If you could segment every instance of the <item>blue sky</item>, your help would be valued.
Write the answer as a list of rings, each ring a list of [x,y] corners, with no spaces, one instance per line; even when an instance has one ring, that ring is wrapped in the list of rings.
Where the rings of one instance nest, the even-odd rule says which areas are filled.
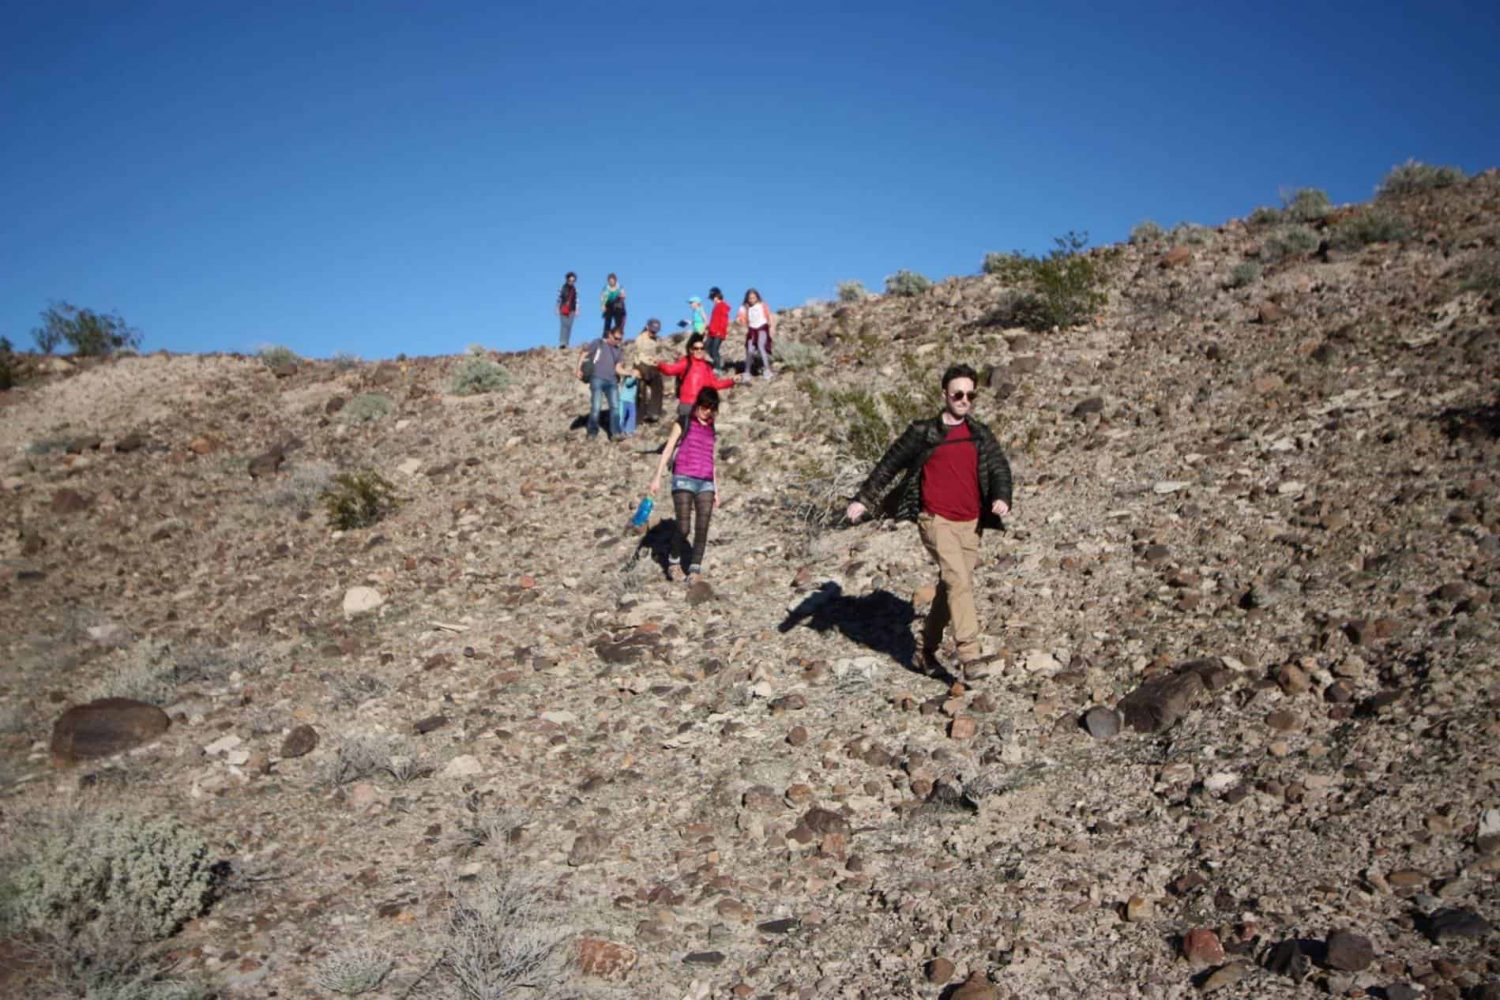
[[[875,290],[900,267],[938,277],[976,272],[986,250],[1045,250],[1056,233],[1087,229],[1097,244],[1122,239],[1138,220],[1222,222],[1299,185],[1325,188],[1336,202],[1365,200],[1390,166],[1410,158],[1480,170],[1500,163],[1500,4],[906,3],[611,4],[432,2],[0,2],[0,333],[27,347],[39,313],[53,299],[120,313],[143,332],[146,349],[247,351],[275,343],[318,357],[345,350],[366,357],[460,352],[470,342],[507,350],[556,342],[555,289],[572,268],[590,307],[607,271],[618,271],[631,299],[630,334],[651,314],[671,324],[688,314],[684,299],[719,284],[735,302],[753,284],[778,308],[833,295],[837,281],[856,278]],[[577,321],[574,343],[598,328],[592,307]]]

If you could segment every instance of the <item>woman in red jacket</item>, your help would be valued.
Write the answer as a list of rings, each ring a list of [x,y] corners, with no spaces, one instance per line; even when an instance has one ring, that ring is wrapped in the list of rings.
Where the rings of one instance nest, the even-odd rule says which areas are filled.
[[[711,387],[721,391],[735,386],[735,378],[721,378],[717,376],[706,356],[705,337],[700,333],[694,333],[689,337],[686,354],[678,361],[658,363],[657,368],[664,375],[680,377],[678,417],[690,415],[700,390]]]

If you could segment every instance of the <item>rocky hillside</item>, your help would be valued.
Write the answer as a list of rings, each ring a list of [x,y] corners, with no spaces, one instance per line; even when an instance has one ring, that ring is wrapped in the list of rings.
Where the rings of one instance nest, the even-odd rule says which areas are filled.
[[[1258,996],[1500,997],[1500,696],[1494,599],[1500,586],[1499,174],[1384,201],[1407,238],[1370,244],[1335,238],[1356,208],[1310,224],[1319,245],[1288,249],[1264,219],[1093,252],[1108,296],[1091,323],[1043,333],[1005,327],[1003,277],[952,278],[921,294],[787,312],[778,341],[802,344],[803,372],[731,391],[722,415],[726,487],[699,587],[668,582],[646,537],[625,528],[665,435],[652,426],[622,444],[584,440],[585,393],[555,349],[498,357],[510,382],[489,394],[449,395],[460,357],[349,365],[214,356],[126,358],[39,376],[0,396],[5,531],[0,544],[0,821],[16,858],[89,815],[173,817],[204,840],[214,883],[203,914],[158,934],[174,977],[230,997],[405,996],[833,997]],[[828,390],[901,388],[912,371],[929,380],[951,359],[985,370],[979,410],[1007,443],[1019,483],[1009,532],[985,538],[980,610],[1005,669],[969,688],[913,673],[909,661],[932,572],[910,525],[837,526],[821,516],[857,474]],[[48,947],[13,919],[8,996],[76,995],[89,944]],[[393,483],[401,504],[375,526],[333,532],[317,498],[337,472],[376,469]],[[566,960],[556,990],[477,985],[463,972],[513,961],[520,941],[538,961],[523,982]]]

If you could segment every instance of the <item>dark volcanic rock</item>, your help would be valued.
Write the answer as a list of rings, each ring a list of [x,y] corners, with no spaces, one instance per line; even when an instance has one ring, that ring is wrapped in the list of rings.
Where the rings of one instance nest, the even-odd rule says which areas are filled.
[[[1493,927],[1482,917],[1473,911],[1465,908],[1443,908],[1432,913],[1424,923],[1423,930],[1434,943],[1457,938],[1479,939],[1486,937],[1493,931]]]
[[[1339,931],[1330,935],[1326,943],[1326,954],[1323,963],[1331,968],[1343,971],[1354,972],[1362,971],[1374,961],[1375,956],[1373,947],[1368,938],[1348,931]]]
[[[170,718],[158,706],[123,698],[108,698],[68,708],[54,725],[49,749],[56,759],[67,762],[112,755],[148,742],[165,732],[170,726]]]
[[[280,756],[287,759],[304,756],[316,748],[319,742],[319,736],[317,732],[312,726],[303,724],[296,727],[291,730],[283,741],[280,751]]]
[[[1121,701],[1118,708],[1126,724],[1139,732],[1156,732],[1167,728],[1187,713],[1200,698],[1211,690],[1218,690],[1228,683],[1229,673],[1219,660],[1207,659],[1185,663],[1167,673],[1145,681]]]
[[[51,512],[65,515],[84,511],[90,508],[93,502],[92,497],[69,488],[65,488],[56,491],[53,495],[50,506]]]
[[[1092,737],[1099,739],[1107,739],[1115,736],[1120,732],[1122,720],[1118,712],[1103,706],[1094,706],[1085,713],[1082,720],[1082,724]]]

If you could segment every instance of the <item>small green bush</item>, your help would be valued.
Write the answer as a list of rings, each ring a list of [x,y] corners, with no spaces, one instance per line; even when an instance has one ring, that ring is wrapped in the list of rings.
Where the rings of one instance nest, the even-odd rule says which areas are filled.
[[[301,359],[294,351],[287,347],[278,345],[268,345],[257,351],[257,357],[267,367],[272,369],[300,363]]]
[[[340,412],[343,419],[350,423],[372,423],[380,420],[389,414],[395,406],[390,396],[379,393],[362,393],[352,398]]]
[[[885,281],[885,289],[888,294],[905,297],[916,296],[929,290],[932,286],[932,282],[927,278],[919,273],[903,269],[894,274],[887,277]]]
[[[1296,222],[1309,223],[1320,221],[1332,211],[1332,205],[1327,194],[1323,190],[1314,188],[1303,188],[1284,198],[1283,217]]]
[[[1262,266],[1252,261],[1245,261],[1238,264],[1233,268],[1226,284],[1231,288],[1240,288],[1256,283],[1262,278]]]
[[[322,495],[321,499],[331,526],[338,530],[351,530],[374,525],[399,505],[393,485],[378,473],[370,469],[338,474],[333,483]]]
[[[799,341],[786,340],[776,345],[775,363],[778,368],[787,372],[809,371],[821,365],[824,359],[823,351],[814,345]]]
[[[1075,325],[1089,318],[1106,300],[1099,285],[1103,277],[1098,262],[1082,253],[1088,242],[1087,233],[1070,232],[1054,239],[1054,249],[1042,259],[1019,252],[987,254],[984,263],[985,273],[998,276],[1013,289],[986,320],[991,325],[1022,326],[1035,331]]]
[[[38,822],[17,845],[17,855],[10,860],[2,896],[9,923],[66,943],[85,935],[143,943],[171,936],[184,922],[201,914],[208,904],[212,887],[211,861],[206,841],[172,817],[149,817],[109,810],[93,814],[68,813]]]
[[[1451,186],[1466,180],[1466,174],[1460,167],[1431,165],[1412,160],[1391,169],[1377,189],[1377,196],[1399,196],[1421,191]]]
[[[837,299],[843,303],[853,303],[862,301],[869,297],[869,293],[860,281],[844,281],[837,284]]]
[[[1381,208],[1366,208],[1336,224],[1330,235],[1330,244],[1341,249],[1352,249],[1379,242],[1399,242],[1410,236],[1410,226],[1401,216]]]
[[[42,325],[34,329],[33,334],[38,350],[45,354],[50,354],[63,344],[67,344],[75,355],[102,357],[124,350],[136,350],[141,342],[141,332],[129,326],[117,313],[98,313],[88,309],[80,309],[66,302],[57,302],[41,313]]]
[[[1160,242],[1166,238],[1166,230],[1153,220],[1144,220],[1131,229],[1129,236],[1129,243],[1133,245],[1140,245],[1151,244]]]
[[[361,358],[355,353],[344,351],[338,351],[331,356],[330,361],[335,369],[342,372],[352,370],[363,363]]]
[[[925,385],[930,376],[914,359],[907,358],[895,376],[886,382],[882,391],[872,391],[865,388],[827,389],[811,378],[798,379],[798,384],[808,395],[813,408],[824,416],[830,439],[840,453],[848,456],[866,470],[883,455],[885,450],[913,420],[930,415],[936,390]]]
[[[1266,259],[1272,262],[1277,262],[1289,257],[1306,255],[1317,249],[1320,244],[1320,239],[1314,231],[1304,225],[1287,225],[1276,228],[1264,242],[1262,252]]]
[[[1278,224],[1283,221],[1283,214],[1280,209],[1270,206],[1258,206],[1250,214],[1247,220],[1251,226],[1269,226]]]
[[[984,274],[1000,278],[1006,285],[1028,284],[1034,276],[1035,259],[1019,251],[991,252],[985,255],[981,268]]]
[[[471,355],[460,362],[451,380],[450,391],[453,395],[463,396],[488,393],[502,390],[510,384],[510,374],[497,363],[481,356]]]
[[[1167,235],[1172,245],[1204,245],[1213,241],[1214,231],[1208,227],[1188,222],[1181,222],[1174,226]]]

